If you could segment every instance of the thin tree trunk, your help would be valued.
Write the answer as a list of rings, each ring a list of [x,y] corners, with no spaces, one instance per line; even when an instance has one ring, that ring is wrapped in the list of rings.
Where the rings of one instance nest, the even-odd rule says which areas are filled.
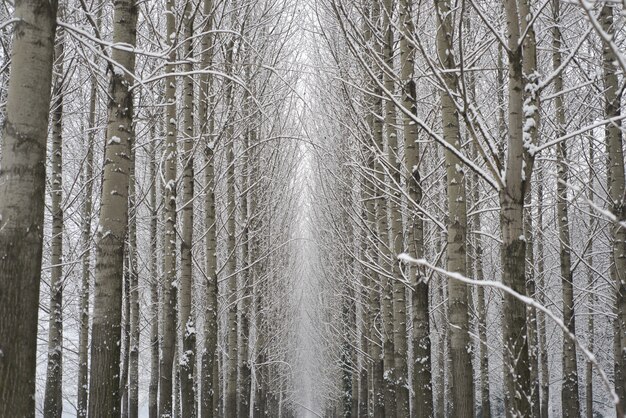
[[[156,161],[157,157],[157,148],[155,138],[155,124],[151,129],[151,140],[149,170],[151,182],[150,193],[150,209],[151,213],[150,222],[150,300],[151,305],[150,310],[150,365],[150,378],[148,400],[148,408],[149,418],[157,418],[158,414],[158,394],[159,372],[159,307],[160,303],[159,292],[159,274],[157,266],[157,233],[158,214],[157,201],[157,190],[158,178]]]
[[[218,327],[217,318],[217,300],[218,284],[217,280],[215,195],[214,155],[215,142],[213,137],[214,123],[211,97],[212,85],[212,77],[206,73],[200,76],[200,96],[198,118],[201,124],[201,135],[206,143],[205,148],[204,172],[205,180],[205,226],[206,230],[205,245],[205,255],[206,305],[204,311],[204,349],[202,355],[201,388],[201,418],[211,418],[216,416],[219,392],[219,384],[213,384],[219,381],[219,374],[217,352]],[[205,34],[202,39],[202,68],[209,68],[213,60],[213,39],[211,32],[213,25],[213,0],[204,0],[203,7],[203,13],[206,19]]]
[[[105,152],[99,227],[97,241],[91,359],[89,398],[89,417],[98,417],[106,410],[110,417],[120,416],[119,367],[120,356],[122,285],[124,270],[124,243],[128,225],[128,196],[130,165],[130,149],[132,129],[133,105],[132,91],[128,88],[134,81],[127,72],[134,72],[135,60],[134,53],[114,48],[111,53],[112,60],[118,64],[111,69],[109,110]],[[113,41],[135,46],[136,38],[137,9],[134,2],[129,0],[120,0],[115,3]]]
[[[568,196],[568,176],[567,145],[565,141],[561,141],[557,146],[557,221],[559,233],[560,251],[560,268],[562,288],[563,308],[563,321],[572,335],[576,335],[574,304],[574,296],[573,275],[571,259],[571,243],[569,225]],[[563,383],[561,395],[563,417],[580,417],[579,389],[576,346],[568,336],[563,335],[563,347],[562,362],[563,370]],[[552,27],[552,51],[553,69],[557,70],[562,64],[561,52],[562,44],[562,39],[559,27],[560,21],[560,4],[559,0],[553,0],[552,4],[554,23]],[[565,135],[566,119],[563,95],[558,95],[555,99],[555,108],[556,134],[559,138]],[[554,82],[554,89],[558,92],[564,91],[563,73],[559,73]]]
[[[433,416],[433,399],[431,379],[431,354],[429,304],[429,288],[424,279],[425,275],[423,268],[415,267],[411,280],[413,289],[411,293],[412,307],[412,320],[413,332],[412,336],[413,356],[412,361],[413,373],[412,378],[413,412],[411,416],[419,418],[425,418]],[[400,42],[401,75],[403,92],[403,107],[410,110],[412,114],[416,115],[416,86],[414,80],[414,70],[415,50],[410,40],[415,30],[412,18],[412,2],[408,0],[401,0],[399,9],[402,35]],[[419,166],[419,151],[417,142],[418,138],[417,126],[409,114],[403,114],[403,123],[405,167],[410,168],[407,177],[408,195],[415,205],[420,205],[422,200],[422,193]],[[423,214],[409,202],[410,214],[407,229],[408,251],[410,255],[416,258],[423,258],[424,254],[423,242],[424,236]]]
[[[471,356],[471,342],[469,338],[470,328],[468,302],[468,290],[466,285],[453,280],[448,280],[448,309],[450,324],[449,332],[450,346],[449,356],[451,375],[452,407],[451,414],[456,417],[474,417],[474,383]],[[450,151],[445,152],[449,220],[447,226],[447,270],[467,276],[466,260],[467,240],[467,220],[465,176],[460,160]],[[444,140],[460,151],[461,143],[458,114],[451,93],[458,91],[458,82],[455,74],[452,70],[456,69],[452,42],[453,24],[450,0],[436,0],[438,24],[437,33],[437,44],[438,56],[446,71],[442,76],[450,93],[441,94],[441,108]]]
[[[595,336],[594,324],[595,306],[595,298],[596,300],[594,281],[594,242],[593,238],[595,231],[596,220],[593,212],[595,171],[594,167],[595,163],[595,158],[594,143],[589,137],[589,173],[587,198],[589,202],[588,237],[588,247],[585,259],[587,267],[587,283],[589,291],[588,296],[588,318],[587,323],[588,331],[588,340],[587,347],[590,352],[594,352]],[[593,418],[593,400],[594,396],[593,383],[593,363],[588,361],[586,364],[586,374],[585,379],[586,385],[585,389],[586,407],[586,418]]]
[[[14,17],[19,21],[15,23],[8,92],[1,137],[0,176],[0,281],[0,350],[2,357],[0,366],[0,415],[8,417],[29,417],[35,414],[35,385],[38,311],[42,252],[45,191],[46,144],[49,113],[57,6],[57,0],[30,0],[15,2]]]
[[[193,76],[184,76],[183,81],[183,125],[182,129],[183,147],[181,158],[183,170],[182,183],[182,197],[183,205],[181,209],[182,215],[181,248],[180,301],[180,328],[182,347],[180,362],[181,410],[184,418],[196,418],[195,385],[194,375],[196,360],[196,340],[195,315],[192,311],[192,293],[194,288],[192,251],[194,214],[193,210],[194,202],[194,164],[193,145],[194,123],[193,117],[194,83]],[[186,62],[183,66],[183,72],[190,74],[193,69],[191,61],[193,57],[192,43],[193,29],[193,11],[192,3],[186,2],[183,19],[185,40],[183,46]]]
[[[541,418],[548,418],[549,414],[549,378],[548,357],[546,331],[546,320],[544,312],[538,312],[538,332],[539,354],[541,369],[541,377],[540,400],[541,404],[540,413]],[[537,231],[539,231],[537,246],[537,275],[539,288],[538,299],[539,303],[545,306],[545,294],[547,287],[545,280],[544,255],[544,238],[541,232],[543,229],[543,202],[544,198],[543,187],[543,169],[540,167],[538,171],[537,182],[537,202],[538,206]]]
[[[63,244],[64,215],[62,205],[63,193],[63,111],[64,98],[63,87],[64,68],[63,64],[64,56],[64,32],[59,29],[55,51],[55,69],[56,77],[54,89],[52,109],[52,136],[51,159],[52,171],[50,177],[50,184],[52,223],[50,245],[51,249],[50,264],[51,262],[48,349],[47,370],[43,413],[45,418],[61,418],[63,406],[62,388],[63,352]]]
[[[162,287],[162,340],[159,379],[159,416],[163,418],[172,418],[173,414],[174,361],[176,353],[177,295],[177,234],[176,230],[177,214],[177,122],[176,99],[176,77],[171,75],[166,78],[165,96],[166,106],[165,118],[166,134],[163,178],[164,216],[163,261],[164,265]],[[166,0],[166,33],[175,34],[177,30],[175,15],[175,0]],[[171,35],[167,37],[168,45],[171,49],[165,69],[165,74],[171,74],[175,72],[176,50],[173,46],[176,41]]]
[[[91,260],[91,239],[92,235],[91,228],[93,181],[93,151],[97,96],[97,81],[94,76],[91,80],[90,100],[87,133],[87,148],[84,168],[82,172],[84,188],[83,217],[81,227],[81,239],[84,250],[82,256],[82,277],[80,295],[80,323],[78,357],[77,396],[77,418],[86,418],[88,406],[88,354],[89,332],[89,307]],[[96,21],[100,21],[99,14]]]
[[[129,207],[130,215],[129,219],[128,246],[129,299],[130,315],[129,321],[130,329],[129,349],[128,392],[128,403],[127,405],[129,418],[138,418],[139,410],[139,350],[140,346],[139,301],[139,289],[137,261],[137,208],[136,185],[136,156],[134,130],[133,133],[130,156],[131,160],[131,164],[129,190]]]
[[[616,409],[617,417],[623,416],[626,411],[626,348],[626,228],[616,223],[613,227],[611,257],[613,265],[611,276],[616,288],[616,317],[614,325],[614,367],[616,392],[620,399]],[[608,158],[608,172],[607,177],[610,202],[610,210],[619,222],[626,222],[625,179],[623,141],[620,120],[606,125],[605,130],[605,136]],[[603,65],[605,118],[613,118],[621,115],[621,94],[618,94],[619,83],[617,73],[617,58],[609,45],[603,42]],[[601,8],[600,19],[604,32],[612,36],[615,32],[613,4],[606,4]]]
[[[236,203],[235,170],[234,139],[234,127],[232,118],[234,118],[233,89],[233,84],[230,80],[226,87],[227,122],[226,133],[227,197],[227,222],[226,226],[227,234],[227,267],[225,271],[228,278],[228,295],[227,334],[228,360],[225,398],[225,416],[235,417],[237,413],[237,379],[238,325],[237,321],[238,299],[236,243],[236,221],[235,217]],[[231,40],[227,48],[226,57],[226,74],[232,74],[233,58],[234,40]]]

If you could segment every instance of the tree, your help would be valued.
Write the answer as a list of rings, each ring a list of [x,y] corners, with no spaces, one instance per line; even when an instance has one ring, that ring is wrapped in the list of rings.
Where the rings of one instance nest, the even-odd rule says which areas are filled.
[[[0,379],[0,416],[33,416],[35,409],[36,344],[44,217],[47,130],[48,126],[56,25],[57,1],[31,0],[15,3],[15,16],[11,69],[2,134],[0,164]]]

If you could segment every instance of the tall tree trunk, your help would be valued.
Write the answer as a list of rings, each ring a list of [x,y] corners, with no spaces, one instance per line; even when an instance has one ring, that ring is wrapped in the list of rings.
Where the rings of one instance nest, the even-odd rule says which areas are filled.
[[[205,256],[206,304],[204,312],[204,349],[202,355],[201,388],[201,418],[211,418],[215,416],[218,404],[219,385],[213,382],[219,382],[219,374],[217,352],[218,326],[217,317],[217,300],[218,284],[217,279],[215,198],[214,152],[215,145],[213,136],[214,122],[211,97],[212,77],[207,74],[202,74],[200,78],[200,97],[198,113],[201,129],[201,135],[206,143],[205,148],[204,172],[205,178],[205,226],[206,230],[205,243]],[[202,68],[209,68],[213,60],[213,38],[211,32],[213,25],[213,0],[204,0],[203,7],[203,13],[206,19],[204,30],[206,34],[202,37]]]
[[[573,274],[571,259],[571,243],[569,225],[568,196],[568,176],[567,145],[565,141],[557,143],[557,221],[559,233],[560,251],[560,265],[563,305],[563,321],[570,333],[574,336],[576,331],[575,322]],[[563,353],[563,381],[561,395],[563,417],[580,417],[579,389],[576,346],[569,336],[563,334]],[[561,50],[562,46],[562,37],[559,27],[561,23],[560,14],[560,4],[559,0],[553,0],[552,4],[554,23],[552,27],[552,53],[553,69],[557,70],[562,64]],[[555,107],[556,133],[557,137],[565,136],[567,124],[563,99],[563,95],[556,95],[555,100]],[[556,92],[564,92],[564,84],[562,75],[560,72],[554,80],[554,88]]]
[[[112,417],[120,417],[120,395],[119,391],[121,322],[122,284],[124,269],[124,243],[128,225],[128,200],[130,165],[130,152],[133,111],[133,97],[130,89],[133,79],[128,73],[134,72],[135,60],[134,53],[114,48],[111,53],[112,60],[117,64],[111,67],[108,118],[100,212],[99,229],[97,238],[95,280],[89,399],[89,417],[99,417],[104,410]],[[134,45],[136,40],[137,6],[132,0],[120,0],[115,3],[114,15],[113,42]]]
[[[80,323],[78,357],[77,396],[77,418],[86,418],[88,406],[88,355],[89,333],[89,309],[90,285],[92,233],[91,229],[92,207],[93,177],[93,150],[96,120],[97,86],[97,81],[94,75],[91,80],[90,100],[86,144],[87,148],[84,167],[82,171],[84,190],[84,198],[82,211],[81,238],[83,247],[82,262],[82,275],[80,295]],[[96,22],[101,20],[99,14]]]
[[[537,275],[539,288],[538,297],[538,302],[545,306],[545,294],[547,287],[545,278],[544,245],[543,226],[543,200],[544,202],[543,167],[538,168],[537,185],[537,206],[538,215],[537,220],[537,231],[539,231],[537,246]],[[541,366],[541,374],[540,403],[541,401],[540,414],[541,418],[548,418],[549,414],[549,379],[548,358],[546,328],[546,320],[544,312],[538,312],[538,333],[539,355],[539,362]]]
[[[613,266],[611,270],[612,279],[616,288],[616,317],[614,325],[615,334],[614,339],[614,367],[616,392],[620,399],[616,412],[618,417],[623,416],[626,411],[626,348],[626,292],[626,227],[619,224],[614,224],[612,234],[612,248],[611,255]],[[620,223],[626,221],[625,172],[624,165],[623,142],[620,120],[606,125],[605,130],[605,136],[608,158],[608,187],[610,202],[609,209]],[[621,94],[618,94],[617,58],[609,45],[605,42],[603,46],[603,65],[605,118],[613,118],[621,115]],[[600,19],[604,32],[612,36],[615,34],[613,4],[606,4],[601,8]]]
[[[431,353],[429,307],[429,288],[425,280],[424,268],[416,267],[411,277],[412,322],[413,329],[412,340],[413,352],[412,365],[413,369],[412,382],[413,407],[414,411],[411,416],[419,418],[425,418],[433,416],[433,399],[431,379]],[[400,26],[402,33],[400,44],[401,76],[403,89],[402,102],[404,109],[410,109],[412,114],[416,115],[416,86],[414,80],[414,70],[415,50],[412,43],[412,38],[415,31],[412,14],[412,2],[408,0],[400,0]],[[419,167],[418,130],[410,115],[403,114],[403,123],[405,167],[409,169],[407,176],[408,195],[415,205],[420,205],[422,200],[422,193]],[[410,255],[418,259],[424,257],[424,235],[423,214],[409,202],[410,213],[407,229],[408,251]]]
[[[163,418],[173,418],[173,411],[174,361],[176,352],[177,296],[177,233],[176,228],[177,214],[177,129],[176,92],[176,76],[170,75],[166,78],[165,97],[166,105],[165,120],[166,132],[164,164],[164,172],[161,176],[163,180],[164,214],[163,262],[162,301],[162,338],[159,379],[159,416]],[[177,30],[175,15],[175,0],[166,0],[166,33],[170,34],[167,38],[168,46],[171,48],[165,68],[165,74],[171,74],[176,71],[176,51],[175,47],[176,43],[175,34]]]
[[[508,100],[509,106],[508,113],[509,131],[506,167],[504,174],[504,186],[500,192],[500,204],[502,235],[502,283],[522,295],[526,294],[526,270],[525,265],[526,243],[524,232],[524,201],[532,170],[532,160],[525,147],[528,135],[533,136],[526,128],[533,129],[537,126],[527,122],[535,117],[537,109],[532,107],[534,103],[525,103],[524,61],[525,55],[522,54],[520,20],[525,21],[515,0],[506,0],[505,7],[507,25],[509,65]],[[507,293],[504,297],[503,313],[504,341],[505,408],[508,417],[525,417],[531,414],[531,388],[525,304]]]
[[[588,318],[587,323],[588,331],[588,340],[587,347],[590,352],[594,352],[595,336],[594,321],[596,296],[594,286],[595,273],[594,270],[594,242],[593,237],[595,232],[596,218],[593,212],[595,173],[595,143],[589,137],[589,153],[588,157],[589,165],[588,191],[587,198],[589,202],[588,234],[588,247],[585,259],[587,267],[587,285],[589,290],[588,297]],[[585,388],[586,410],[586,418],[594,418],[593,400],[594,396],[593,383],[593,363],[589,361],[586,364]]]
[[[256,128],[248,126],[244,135],[242,168],[243,186],[244,191],[241,196],[241,218],[243,227],[242,244],[242,257],[241,278],[243,289],[241,320],[240,348],[239,359],[241,377],[240,381],[239,416],[243,418],[250,416],[250,407],[252,376],[250,353],[250,345],[251,329],[250,324],[252,316],[253,282],[254,277],[250,270],[252,260],[250,252],[251,240],[250,228],[251,214],[249,209],[252,205],[251,182],[252,171],[251,160],[251,147],[257,143],[256,134]],[[247,123],[252,124],[250,109],[252,105],[247,94],[244,100],[244,117],[248,119]]]
[[[128,418],[128,385],[129,365],[130,343],[130,289],[131,275],[129,263],[129,243],[127,242],[124,249],[124,267],[123,296],[122,304],[123,308],[122,323],[122,339],[121,344],[122,348],[121,361],[121,374],[120,378],[121,396],[121,414],[122,418]],[[131,160],[129,177],[132,177],[132,158]],[[131,144],[130,148],[132,149],[132,133],[131,136]],[[129,203],[130,201],[130,186],[129,188]]]
[[[51,266],[50,287],[49,325],[47,370],[43,412],[45,418],[61,418],[63,406],[62,388],[63,338],[63,242],[64,216],[62,204],[63,192],[63,116],[64,90],[63,86],[64,68],[63,64],[64,56],[64,32],[59,29],[55,51],[55,68],[56,77],[54,89],[52,109],[52,135],[51,159],[52,171],[50,177],[50,184],[52,223],[50,244],[51,250],[50,262]]]
[[[158,395],[159,373],[159,308],[160,304],[159,291],[160,280],[157,265],[157,253],[158,249],[157,242],[157,226],[158,222],[157,191],[158,177],[156,160],[157,158],[157,148],[155,138],[155,124],[151,129],[151,140],[149,170],[151,182],[150,193],[150,255],[150,301],[151,305],[150,310],[150,376],[148,400],[148,410],[149,418],[157,418],[158,414]]]
[[[238,326],[237,320],[238,300],[236,241],[236,196],[235,173],[234,134],[234,108],[233,85],[232,81],[227,81],[226,92],[227,118],[225,132],[226,132],[227,198],[226,214],[228,218],[226,226],[227,234],[227,267],[225,271],[228,278],[228,301],[227,328],[228,366],[226,370],[227,374],[225,400],[225,415],[235,417],[237,413],[237,392]],[[227,48],[226,57],[226,73],[231,75],[233,64],[233,53],[235,40],[231,40]]]
[[[193,111],[194,89],[194,81],[193,76],[189,75],[183,78],[183,125],[182,129],[183,149],[181,157],[183,170],[182,183],[182,200],[181,263],[180,286],[180,328],[182,347],[180,363],[181,408],[182,416],[189,418],[196,418],[195,386],[196,342],[195,315],[192,311],[192,293],[194,288],[192,250],[194,213],[194,157],[193,152],[194,128]],[[183,66],[183,72],[190,74],[193,69],[191,61],[193,57],[192,43],[193,29],[193,6],[191,2],[186,2],[183,19],[185,40],[183,45],[185,62]]]
[[[0,263],[0,372],[0,416],[15,417],[29,417],[35,414],[35,384],[38,310],[42,252],[45,191],[46,144],[49,113],[57,6],[57,0],[28,0],[15,3],[14,17],[19,20],[15,23],[7,99],[4,117],[0,163]]]
[[[474,417],[474,382],[472,370],[469,314],[468,303],[468,290],[466,285],[457,281],[448,280],[448,308],[450,324],[450,347],[449,358],[451,371],[452,415],[456,417]],[[451,152],[445,152],[449,220],[447,226],[447,270],[467,276],[466,256],[467,244],[467,220],[465,176],[460,159]],[[437,46],[438,56],[446,71],[441,76],[450,92],[441,94],[441,108],[444,140],[460,151],[461,141],[458,115],[452,94],[458,90],[458,82],[454,71],[456,67],[453,51],[453,17],[450,0],[436,0],[438,24],[437,33]]]
[[[140,335],[139,318],[140,316],[138,270],[137,263],[137,217],[136,174],[136,154],[135,147],[136,139],[133,131],[130,156],[131,160],[131,165],[129,189],[129,207],[130,215],[129,219],[128,246],[129,300],[130,314],[129,323],[130,327],[129,352],[128,399],[128,418],[138,418],[139,410],[139,363]]]

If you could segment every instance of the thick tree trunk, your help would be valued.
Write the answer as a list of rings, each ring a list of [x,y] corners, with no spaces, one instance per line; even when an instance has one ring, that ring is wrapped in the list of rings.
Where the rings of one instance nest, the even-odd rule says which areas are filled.
[[[533,118],[537,109],[532,107],[532,102],[525,107],[523,56],[520,43],[521,36],[520,19],[521,13],[515,0],[507,0],[505,4],[509,53],[508,111],[509,133],[504,186],[500,192],[502,239],[501,257],[502,261],[502,283],[523,295],[526,294],[526,272],[525,265],[526,243],[524,232],[524,199],[532,169],[532,160],[525,149],[526,137],[533,134],[526,129],[533,129],[537,126],[527,122]],[[522,302],[507,294],[504,298],[503,315],[505,402],[507,417],[521,417],[530,416],[532,410],[530,402],[532,391],[530,380],[529,352],[527,335],[526,306]]]
[[[62,205],[63,189],[63,112],[64,42],[63,30],[59,30],[55,52],[55,71],[56,77],[54,89],[54,100],[52,106],[52,136],[51,159],[52,171],[50,177],[50,184],[52,223],[50,244],[51,250],[50,262],[51,266],[48,347],[47,372],[44,399],[44,408],[43,412],[45,418],[61,418],[63,406],[62,388],[63,338],[63,244],[64,214]]]
[[[15,417],[32,417],[35,412],[35,387],[37,326],[43,235],[45,192],[46,143],[49,113],[57,6],[56,0],[23,0],[15,3],[14,17],[20,20],[15,23],[9,85],[2,132],[2,153],[0,157],[0,253],[0,366],[0,416]]]
[[[117,49],[113,49],[111,59],[117,63],[111,70],[109,107],[100,213],[99,229],[97,237],[95,281],[89,397],[89,416],[93,418],[101,416],[102,411],[108,411],[109,416],[117,418],[120,414],[120,394],[119,390],[122,288],[124,269],[124,242],[128,226],[128,196],[130,165],[130,151],[133,110],[133,96],[129,88],[134,80],[127,74],[134,72],[135,60],[134,53]],[[113,38],[113,42],[135,45],[136,37],[137,9],[135,3],[130,0],[120,0],[115,3]]]

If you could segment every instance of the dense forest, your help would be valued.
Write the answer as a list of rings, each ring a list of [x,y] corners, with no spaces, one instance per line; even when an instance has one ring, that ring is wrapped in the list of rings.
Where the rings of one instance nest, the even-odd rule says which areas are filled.
[[[624,417],[626,409],[626,187],[622,98],[626,89],[626,0],[1,0],[0,11],[0,418],[41,417],[183,418],[530,417]]]

